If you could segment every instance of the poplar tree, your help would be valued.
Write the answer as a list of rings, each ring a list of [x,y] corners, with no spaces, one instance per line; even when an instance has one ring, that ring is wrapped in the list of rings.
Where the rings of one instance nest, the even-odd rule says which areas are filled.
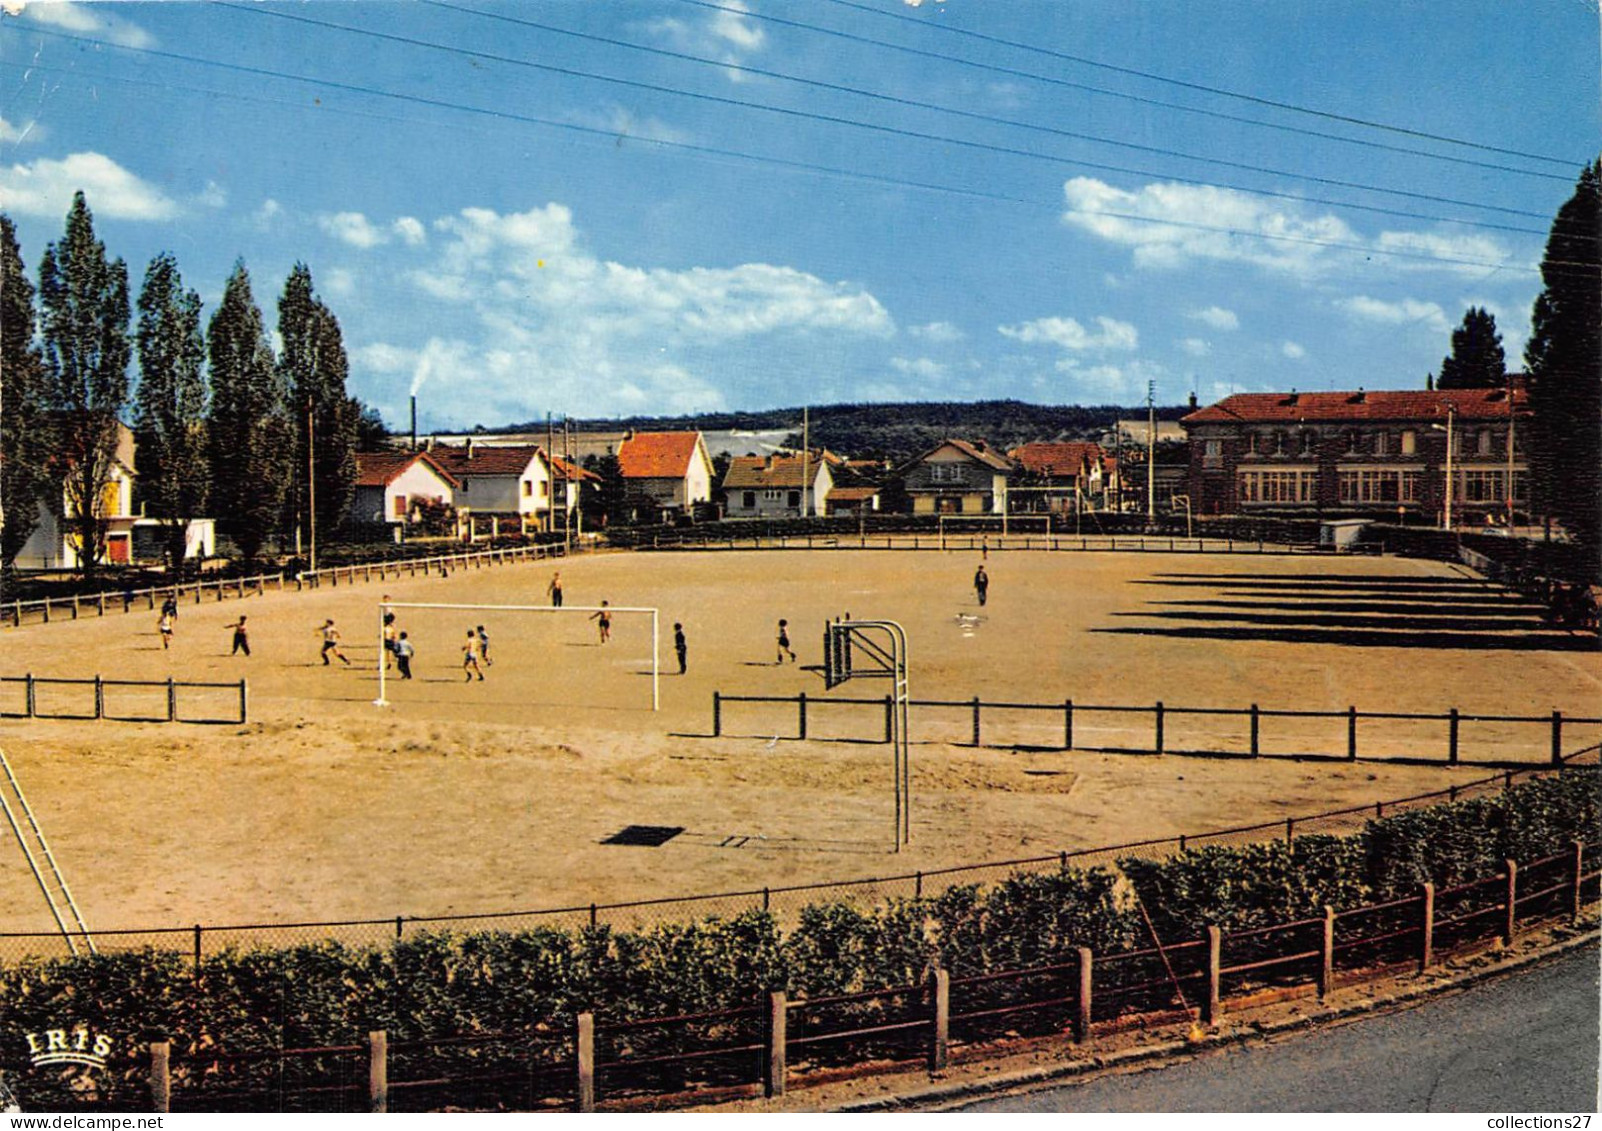
[[[1505,354],[1494,316],[1484,308],[1470,307],[1460,327],[1453,331],[1451,338],[1451,354],[1443,359],[1435,387],[1442,390],[1455,389],[1500,388],[1507,382]]]
[[[348,363],[337,318],[316,296],[308,266],[298,262],[290,273],[279,302],[280,370],[282,383],[288,391],[294,434],[293,488],[286,509],[286,530],[304,529],[314,497],[316,530],[329,534],[345,520],[354,493],[356,441],[360,407],[347,393]]]
[[[279,524],[288,477],[291,439],[285,392],[243,260],[236,264],[208,326],[207,345],[211,385],[211,409],[208,422],[212,507],[247,562],[254,562]]]
[[[175,578],[183,571],[189,522],[206,513],[210,475],[207,445],[207,391],[204,372],[205,342],[201,327],[201,303],[197,292],[185,288],[175,258],[164,252],[150,262],[138,302],[137,338],[140,379],[135,398],[136,459],[142,496],[154,517],[162,519],[168,569]]]
[[[92,216],[81,191],[75,194],[62,239],[48,246],[40,268],[39,292],[47,404],[54,418],[56,452],[63,481],[60,499],[52,492],[51,505],[61,507],[78,546],[80,568],[86,577],[93,576],[106,549],[107,485],[117,449],[119,416],[127,405],[132,344],[128,330],[130,315],[126,266],[121,259],[108,261],[104,245],[95,237]]]
[[[1537,507],[1560,522],[1573,540],[1584,547],[1592,578],[1602,577],[1602,416],[1602,163],[1602,159],[1584,168],[1572,197],[1561,207],[1552,226],[1541,267],[1544,288],[1534,303],[1531,335],[1525,351],[1534,428],[1531,467]]]
[[[35,289],[28,277],[11,218],[0,213],[0,585],[9,590],[16,557],[38,525],[39,505],[50,486],[48,463],[52,451],[50,418],[46,410],[42,359],[35,342]]]

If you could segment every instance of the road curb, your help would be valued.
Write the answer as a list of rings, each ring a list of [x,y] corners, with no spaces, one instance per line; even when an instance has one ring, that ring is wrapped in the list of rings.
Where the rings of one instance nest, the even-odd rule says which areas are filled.
[[[1112,1068],[1119,1068],[1226,1047],[1349,1019],[1461,990],[1547,960],[1598,944],[1602,930],[1594,929],[1529,954],[1508,958],[1481,969],[1468,970],[1449,978],[1293,1018],[1249,1023],[1241,1030],[1210,1035],[1199,1042],[1171,1041],[1012,1073],[980,1081],[932,1086],[898,1095],[853,1102],[828,1109],[837,1113],[867,1113],[930,1108],[1081,1076]]]

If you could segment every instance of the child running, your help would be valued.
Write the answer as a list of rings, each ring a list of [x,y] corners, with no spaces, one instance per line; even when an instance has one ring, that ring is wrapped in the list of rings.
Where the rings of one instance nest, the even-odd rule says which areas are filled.
[[[468,629],[466,635],[466,642],[463,647],[464,682],[471,682],[475,673],[479,681],[483,681],[484,677],[479,661],[479,639],[474,629]]]
[[[350,660],[340,651],[339,646],[340,635],[332,619],[328,619],[318,631],[322,636],[321,659],[324,666],[330,665],[329,654],[337,657],[346,665],[350,665]]]
[[[600,609],[588,619],[598,621],[599,641],[602,646],[610,640],[611,612],[608,601],[602,600]]]
[[[243,614],[237,622],[226,627],[233,630],[233,637],[231,655],[243,651],[248,658],[251,654],[248,641],[247,618]]]
[[[559,608],[563,606],[563,589],[560,571],[556,571],[553,576],[548,586],[548,593],[551,599],[552,607]]]
[[[158,621],[158,630],[161,638],[163,651],[169,650],[174,630],[174,614],[164,609]]]
[[[410,664],[412,658],[416,650],[409,640],[407,633],[401,632],[394,648],[395,661],[401,678],[407,680],[413,679]]]
[[[798,659],[791,649],[787,625],[787,620],[781,618],[778,622],[777,641],[778,650],[776,664],[783,665],[786,655],[793,664]]]
[[[480,654],[485,666],[493,666],[494,662],[489,653],[489,638],[484,625],[477,625],[476,632],[480,647]]]

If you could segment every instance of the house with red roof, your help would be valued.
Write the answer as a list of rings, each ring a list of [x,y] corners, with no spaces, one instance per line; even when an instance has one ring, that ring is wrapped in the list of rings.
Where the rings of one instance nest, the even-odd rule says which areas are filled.
[[[1500,520],[1527,507],[1526,390],[1521,376],[1508,388],[1431,390],[1237,394],[1187,415],[1182,421],[1189,438],[1188,484],[1196,514],[1276,513],[1365,514],[1443,523],[1450,508],[1454,525]]]
[[[434,445],[427,450],[432,461],[456,479],[451,502],[466,520],[471,537],[556,529],[578,508],[582,484],[598,477],[546,452],[540,445],[481,444],[470,437],[460,446]]]
[[[420,504],[451,504],[459,481],[427,452],[392,450],[356,453],[357,470],[350,514],[352,522],[357,525],[385,524],[400,527],[416,524],[421,520]]]
[[[1109,458],[1097,442],[1030,442],[1010,450],[1006,455],[1018,468],[1017,480],[1008,488],[1012,513],[1037,512],[1065,512],[1098,504],[1104,497]]]
[[[725,474],[721,486],[726,517],[794,517],[823,514],[821,502],[831,497],[836,470],[845,464],[841,458],[826,450],[816,450],[809,453],[788,452],[765,456],[734,456]]]
[[[899,469],[898,474],[914,514],[962,514],[967,515],[1002,514],[1006,503],[1007,485],[1017,469],[1012,462],[980,440],[946,439]]]
[[[700,431],[636,432],[628,435],[617,447],[616,458],[636,517],[647,517],[641,511],[651,508],[659,518],[692,513],[697,505],[710,502],[714,467]]]

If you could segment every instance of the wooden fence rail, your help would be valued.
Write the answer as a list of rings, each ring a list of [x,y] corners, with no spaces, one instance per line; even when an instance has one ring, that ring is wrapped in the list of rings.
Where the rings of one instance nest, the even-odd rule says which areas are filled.
[[[448,576],[451,570],[478,569],[486,566],[531,561],[543,561],[567,556],[568,550],[563,544],[533,545],[380,561],[303,571],[295,578],[296,590],[321,588],[325,583],[333,587],[343,584],[419,576]]]
[[[910,699],[909,707],[964,712],[970,721],[966,746],[984,747],[986,711],[1044,714],[1061,719],[1061,740],[1050,744],[1015,742],[991,743],[999,747],[1160,754],[1355,761],[1385,761],[1403,764],[1472,765],[1493,768],[1518,768],[1530,765],[1530,760],[1464,759],[1462,732],[1465,724],[1492,724],[1541,728],[1546,762],[1563,765],[1566,734],[1572,736],[1574,727],[1602,726],[1602,717],[1571,715],[1556,709],[1545,715],[1470,714],[1454,707],[1443,713],[1360,711],[1355,705],[1339,711],[1264,708],[1257,704],[1239,708],[1172,706],[1160,701],[1148,706],[1077,703],[1072,698],[1049,703],[986,701],[977,696],[962,700]],[[726,704],[735,703],[792,705],[796,712],[795,740],[817,737],[809,728],[809,713],[824,707],[873,707],[882,712],[883,728],[846,741],[891,742],[893,698],[848,697],[735,695],[712,692],[712,738],[726,735]],[[1364,721],[1433,723],[1440,725],[1437,753],[1362,754],[1359,747],[1359,724]],[[1345,724],[1343,750],[1267,750],[1262,734],[1264,719],[1333,720]],[[1243,720],[1245,749],[1182,749],[1170,742],[1173,719],[1208,716]],[[1075,736],[1076,719],[1093,714],[1150,716],[1149,745],[1089,746]]]
[[[955,1049],[978,1045],[996,1034],[1061,1034],[1080,1046],[1126,1027],[1190,1020],[1214,1028],[1228,1011],[1287,996],[1326,997],[1339,987],[1362,984],[1409,964],[1423,974],[1448,956],[1514,944],[1520,932],[1555,923],[1581,924],[1598,896],[1594,887],[1602,872],[1589,864],[1591,851],[1577,840],[1569,851],[1523,864],[1508,859],[1499,872],[1449,889],[1470,898],[1470,909],[1451,916],[1438,915],[1434,884],[1400,899],[1242,931],[1208,927],[1199,938],[1175,940],[1163,949],[1098,954],[1077,946],[1055,963],[955,977],[936,967],[923,983],[813,998],[771,990],[750,1006],[666,1017],[615,1019],[589,1011],[532,1026],[527,1036],[466,1034],[391,1042],[385,1031],[367,1033],[366,1043],[229,1056],[216,1051],[187,1058],[189,1070],[176,1077],[168,1042],[149,1043],[148,1091],[152,1110],[165,1111],[226,1082],[224,1068],[293,1060],[323,1066],[337,1056],[366,1056],[366,1111],[387,1112],[392,1094],[423,1087],[452,1107],[493,1107],[501,1095],[478,1089],[510,1086],[526,1106],[562,1106],[593,1112],[608,1098],[696,1091],[715,1075],[742,1094],[782,1095],[799,1068],[873,1060],[922,1061],[934,1072],[948,1067]],[[437,1065],[418,1064],[428,1079],[401,1079],[393,1051],[509,1041],[525,1047],[521,1071],[451,1076]],[[318,1096],[361,1092],[348,1068],[335,1081],[308,1076],[286,1097],[281,1074],[257,1085],[259,1101],[304,1104]],[[571,1039],[555,1057],[536,1058],[566,1026]],[[646,1031],[668,1039],[661,1047],[638,1043]],[[1438,946],[1441,929],[1453,927],[1451,946]]]
[[[232,597],[243,598],[249,595],[263,596],[270,588],[283,591],[286,575],[281,572],[241,578],[204,580],[140,589],[48,598],[30,601],[11,601],[0,604],[0,627],[20,627],[25,621],[48,624],[63,620],[75,620],[91,615],[104,616],[109,612],[155,611],[158,602],[171,598],[181,603],[200,604],[209,592],[217,602]]]
[[[1333,548],[1312,544],[1267,542],[1242,539],[1125,535],[1085,536],[1061,534],[949,534],[907,532],[903,533],[762,535],[689,537],[685,536],[654,537],[649,545],[641,543],[635,549],[658,551],[771,551],[794,550],[968,551],[1122,552],[1297,555],[1334,553]]]
[[[0,677],[0,685],[21,685],[23,689],[22,710],[0,709],[0,718],[98,720],[237,725],[248,720],[248,686],[244,677],[236,682],[202,682],[178,681],[172,678],[162,681],[106,679],[98,675],[91,678],[59,678],[27,675]],[[180,709],[180,692],[186,690],[229,691],[229,705],[238,709],[222,716],[184,717]],[[164,702],[154,712],[120,713],[107,705],[107,690],[128,688],[161,691]],[[53,686],[92,687],[92,705],[76,711],[51,710],[40,708],[39,688]]]

